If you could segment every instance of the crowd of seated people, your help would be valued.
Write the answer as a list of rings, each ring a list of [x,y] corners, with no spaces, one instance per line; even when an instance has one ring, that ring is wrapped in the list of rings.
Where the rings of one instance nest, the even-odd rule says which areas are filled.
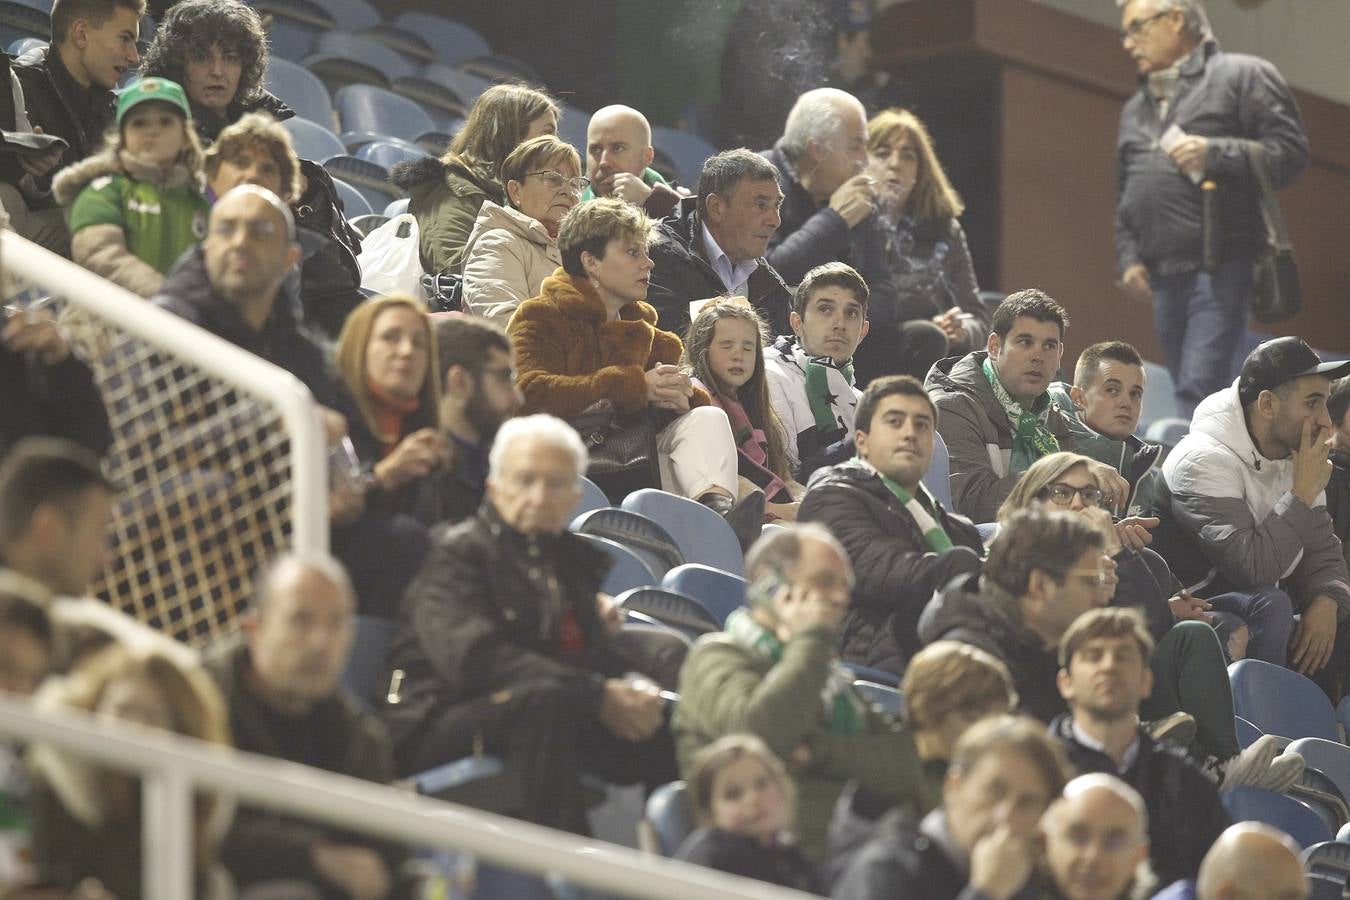
[[[382,784],[484,751],[502,759],[508,776],[480,806],[541,825],[587,835],[594,779],[652,789],[681,778],[698,827],[672,855],[708,867],[835,897],[1136,898],[1176,885],[1204,899],[1230,896],[1237,872],[1263,896],[1303,896],[1298,855],[1279,831],[1230,820],[1222,795],[1239,787],[1286,792],[1306,766],[1272,734],[1241,746],[1226,666],[1247,658],[1300,671],[1337,701],[1350,667],[1350,363],[1325,362],[1297,335],[1252,349],[1232,384],[1199,401],[1188,435],[1169,450],[1138,437],[1147,380],[1140,352],[1120,340],[1093,344],[1069,367],[1063,345],[1076,299],[1019,289],[992,309],[980,298],[954,192],[922,120],[906,109],[875,110],[835,87],[802,94],[772,149],[730,148],[710,156],[688,190],[655,171],[651,127],[640,111],[615,104],[593,115],[581,153],[557,136],[561,106],[541,87],[500,83],[481,93],[443,157],[397,166],[390,178],[410,196],[422,273],[462,277],[462,309],[432,312],[420,298],[361,289],[360,240],[321,161],[300,159],[280,123],[294,113],[263,87],[269,47],[260,15],[240,0],[184,0],[168,9],[143,60],[135,46],[144,0],[54,0],[51,48],[10,64],[23,125],[64,139],[57,149],[0,163],[0,200],[11,229],[294,376],[311,392],[330,454],[330,555],[283,553],[261,565],[235,635],[198,652],[87,596],[106,563],[109,524],[128,485],[108,480],[101,459],[118,439],[101,402],[97,362],[42,309],[7,316],[0,337],[0,688],[45,709],[76,708]],[[603,586],[611,560],[569,529],[585,476],[611,464],[622,434],[649,452],[636,478],[713,510],[744,552],[745,603],[696,642],[672,627],[634,627]],[[52,747],[0,742],[0,801],[17,823],[0,843],[0,889],[140,893],[140,785]],[[199,897],[309,885],[312,896],[416,897],[407,848],[204,794],[194,804],[192,846]],[[358,615],[383,619],[393,633],[375,701],[342,687]],[[900,686],[906,708],[885,711],[857,683],[860,670]],[[118,95],[111,89],[138,64],[142,79]],[[930,471],[941,453],[950,475],[937,486]]]

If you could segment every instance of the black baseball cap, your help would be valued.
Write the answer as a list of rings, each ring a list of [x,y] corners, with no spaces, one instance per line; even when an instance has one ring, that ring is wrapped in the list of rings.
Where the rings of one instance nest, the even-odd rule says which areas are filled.
[[[1256,400],[1263,390],[1272,390],[1295,378],[1315,374],[1334,379],[1350,374],[1350,361],[1323,362],[1305,341],[1295,336],[1285,336],[1263,342],[1249,354],[1243,364],[1238,383],[1239,402],[1244,406]]]

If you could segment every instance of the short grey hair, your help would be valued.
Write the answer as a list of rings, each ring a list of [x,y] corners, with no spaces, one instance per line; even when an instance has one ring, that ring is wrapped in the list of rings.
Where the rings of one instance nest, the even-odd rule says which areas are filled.
[[[706,216],[708,197],[715,194],[725,199],[733,195],[742,180],[758,181],[779,180],[779,171],[775,165],[757,153],[745,148],[738,148],[717,153],[705,161],[698,181],[697,200],[699,216]]]
[[[251,606],[254,614],[260,618],[267,606],[276,583],[293,570],[312,571],[321,575],[342,591],[352,602],[354,611],[356,602],[356,591],[346,568],[337,558],[328,553],[291,551],[279,555],[260,568],[254,579],[254,594]]]
[[[842,129],[843,121],[838,107],[842,102],[861,109],[862,105],[858,99],[847,92],[834,88],[819,88],[801,94],[788,115],[781,144],[789,160],[798,160],[811,140],[825,141],[837,136]]]
[[[507,420],[498,431],[489,455],[489,476],[494,478],[499,476],[511,445],[517,441],[531,439],[540,441],[565,451],[572,457],[578,477],[584,475],[588,464],[588,451],[576,430],[561,419],[547,414],[534,414]]]
[[[1160,14],[1176,9],[1182,12],[1186,29],[1194,36],[1203,40],[1212,36],[1212,31],[1204,5],[1203,0],[1153,0],[1155,13]],[[1132,0],[1116,0],[1116,4],[1119,8],[1123,8]]]
[[[780,586],[791,581],[791,572],[801,558],[803,541],[816,540],[831,546],[845,563],[849,562],[848,553],[839,541],[824,527],[815,523],[796,523],[782,525],[759,538],[745,557],[745,570],[747,581],[747,603],[751,606],[769,606]]]

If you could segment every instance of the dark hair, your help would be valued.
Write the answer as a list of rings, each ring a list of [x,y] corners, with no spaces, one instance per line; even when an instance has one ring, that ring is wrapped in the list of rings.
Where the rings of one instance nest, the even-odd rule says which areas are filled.
[[[1328,412],[1334,427],[1339,428],[1342,424],[1348,411],[1350,411],[1350,375],[1332,382],[1327,402]]]
[[[712,800],[717,777],[728,767],[741,759],[750,757],[759,759],[772,776],[785,796],[789,810],[795,808],[795,793],[792,782],[781,759],[757,736],[747,733],[726,735],[703,748],[695,755],[688,783],[688,799],[697,820],[705,826],[712,825]]]
[[[714,194],[726,200],[734,194],[742,180],[758,181],[777,180],[779,175],[777,167],[762,156],[745,148],[738,148],[718,153],[708,158],[705,162],[698,180],[697,201],[699,216],[706,216],[708,197]]]
[[[960,216],[964,210],[962,201],[950,182],[936,154],[931,137],[925,124],[911,111],[897,107],[881,111],[868,122],[868,151],[875,155],[883,144],[897,144],[908,135],[919,160],[915,184],[904,206],[917,223],[947,221]]]
[[[1032,571],[1038,570],[1048,574],[1057,584],[1063,584],[1069,571],[1084,553],[1092,549],[1100,550],[1105,543],[1102,534],[1081,516],[1066,512],[1032,509],[1017,511],[1007,519],[990,545],[990,552],[984,568],[984,577],[1016,599],[1027,592]]]
[[[16,540],[26,531],[35,512],[44,504],[56,504],[68,519],[76,514],[78,496],[92,486],[112,492],[116,489],[101,471],[99,458],[91,451],[66,439],[50,437],[29,437],[16,443],[0,466],[0,549]]]
[[[1061,638],[1059,645],[1059,664],[1061,668],[1067,669],[1077,651],[1090,640],[1102,638],[1132,638],[1139,648],[1142,660],[1147,665],[1155,646],[1140,609],[1129,607],[1106,607],[1089,611],[1076,618]]]
[[[793,294],[792,309],[802,318],[814,290],[826,287],[839,287],[853,292],[856,298],[866,312],[870,294],[866,282],[860,274],[850,266],[841,262],[830,262],[815,267],[808,271]]]
[[[475,102],[464,125],[456,135],[442,159],[445,164],[462,163],[471,168],[486,167],[493,178],[500,179],[500,166],[505,159],[526,136],[531,122],[550,109],[560,118],[561,112],[556,101],[544,91],[518,83],[496,84],[484,91]]]
[[[1048,789],[1049,799],[1061,793],[1072,771],[1060,742],[1049,737],[1045,725],[1025,716],[1004,715],[985,719],[972,725],[962,734],[954,749],[949,771],[958,775],[968,774],[989,753],[1014,752],[1021,754],[1038,770]]]
[[[1094,344],[1085,349],[1080,355],[1075,367],[1074,384],[1081,389],[1086,389],[1095,381],[1103,360],[1113,360],[1124,364],[1143,367],[1142,357],[1134,347],[1124,341],[1109,341]]]
[[[27,632],[36,639],[50,652],[53,647],[54,639],[52,623],[47,611],[43,607],[24,597],[7,593],[0,593],[0,631],[10,632],[16,629]]]
[[[246,107],[258,100],[264,92],[263,83],[269,57],[266,35],[259,13],[240,0],[181,0],[166,13],[145,55],[141,68],[141,75],[166,77],[187,88],[185,69],[189,59],[205,56],[217,44],[224,52],[236,54],[242,67],[237,89],[226,110],[225,121],[232,122],[240,116]],[[194,118],[200,118],[200,111],[194,108]]]
[[[1040,322],[1054,322],[1058,324],[1061,338],[1070,321],[1067,312],[1047,294],[1039,289],[1032,288],[1010,294],[1002,301],[993,313],[991,324],[991,331],[1002,339],[1006,337],[1018,317],[1028,317]]]
[[[442,378],[452,365],[460,365],[476,378],[481,377],[491,349],[511,353],[510,341],[501,325],[484,317],[457,316],[433,316],[432,326]]]
[[[146,0],[53,0],[50,13],[50,26],[53,45],[60,45],[64,43],[74,22],[83,18],[95,28],[100,28],[115,15],[118,9],[127,9],[135,11],[139,17],[146,14]]]
[[[920,397],[926,402],[933,416],[934,426],[936,426],[938,413],[936,406],[921,383],[914,376],[904,375],[896,375],[875,379],[869,383],[858,402],[855,412],[855,430],[865,432],[870,431],[871,422],[877,406],[885,398],[898,395]]]

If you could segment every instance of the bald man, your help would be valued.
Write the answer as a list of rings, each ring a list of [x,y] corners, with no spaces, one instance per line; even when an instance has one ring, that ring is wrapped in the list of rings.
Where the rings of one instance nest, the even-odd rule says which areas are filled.
[[[1196,900],[1243,900],[1249,898],[1264,900],[1305,900],[1310,896],[1307,880],[1301,864],[1298,846],[1284,833],[1265,824],[1249,821],[1236,824],[1225,830],[1204,859],[1196,886]]]
[[[644,115],[636,109],[621,105],[611,105],[598,110],[590,119],[587,135],[587,176],[592,184],[582,197],[583,201],[599,197],[617,197],[642,208],[653,219],[664,219],[684,195],[676,190],[650,165],[654,157],[650,126]]]
[[[1059,895],[1067,900],[1121,900],[1131,895],[1139,866],[1149,855],[1147,811],[1143,800],[1135,790],[1114,776],[1099,773],[1081,776],[1068,783],[1060,799],[1051,804],[1042,821],[1048,866]]]

